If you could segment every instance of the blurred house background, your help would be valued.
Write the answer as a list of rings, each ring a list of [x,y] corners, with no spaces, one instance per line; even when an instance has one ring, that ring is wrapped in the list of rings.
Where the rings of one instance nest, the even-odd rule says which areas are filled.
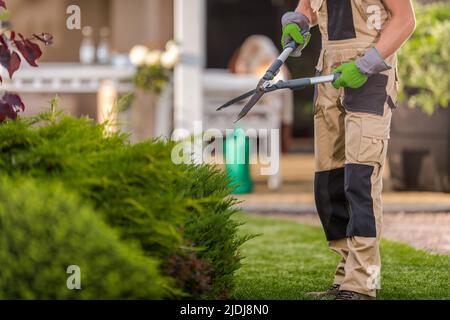
[[[129,49],[138,44],[161,50],[169,39],[175,39],[181,47],[182,56],[163,102],[154,97],[142,95],[136,99],[130,115],[125,116],[130,122],[139,121],[140,138],[170,134],[174,129],[183,128],[192,131],[195,121],[203,120],[206,125],[223,129],[232,128],[232,116],[239,111],[239,107],[221,115],[215,113],[215,106],[255,86],[258,74],[241,75],[231,74],[229,70],[237,51],[247,38],[256,34],[265,35],[280,49],[281,28],[280,21],[282,14],[296,7],[298,0],[77,0],[15,0],[8,3],[12,16],[11,23],[14,28],[28,35],[42,30],[54,35],[54,46],[45,49],[40,68],[18,72],[15,81],[4,86],[22,93],[30,114],[48,107],[48,102],[57,92],[61,100],[61,106],[75,115],[86,115],[101,120],[102,105],[110,106],[119,95],[135,90],[131,82],[135,69],[127,60]],[[290,103],[287,96],[279,96],[280,109],[270,107],[277,102],[267,100],[266,107],[256,108],[247,121],[247,126],[258,127],[281,128],[286,155],[282,161],[283,175],[287,186],[303,184],[309,190],[311,186],[313,142],[313,124],[312,109],[313,87],[295,93],[292,108],[282,109]],[[106,38],[111,56],[111,63],[80,65],[80,47],[84,38],[81,30],[67,30],[66,21],[69,16],[66,11],[70,5],[78,5],[81,9],[81,26],[91,26],[94,44]],[[390,171],[386,173],[387,188],[396,186],[405,189],[412,189],[449,191],[450,147],[446,139],[448,153],[440,161],[439,167],[432,174],[443,181],[437,184],[434,178],[429,179],[429,171],[409,181],[409,186],[403,182],[390,184]],[[314,69],[320,50],[320,35],[314,27],[312,41],[301,59],[290,59],[288,66],[292,77],[314,76]],[[418,166],[429,165],[426,154],[419,151],[410,156],[415,159],[413,164],[409,163],[408,170],[417,171]],[[155,103],[149,100],[158,100],[159,109],[149,110]],[[256,181],[264,182],[266,178],[257,176]],[[448,176],[441,177],[444,170]]]
[[[59,63],[52,68],[62,70],[70,66],[70,71],[77,70],[83,75],[88,68],[81,68],[80,62],[80,48],[83,38],[81,30],[69,30],[65,24],[70,15],[66,13],[68,7],[75,4],[81,8],[81,27],[89,26],[93,29],[92,37],[96,45],[100,42],[100,30],[106,27],[109,31],[108,39],[112,55],[120,53],[126,54],[134,45],[142,43],[156,48],[164,45],[168,39],[173,38],[173,2],[158,0],[134,0],[130,1],[110,0],[78,0],[74,1],[64,0],[20,0],[7,2],[12,15],[11,22],[13,28],[21,31],[25,34],[31,34],[43,30],[54,35],[54,45],[45,49],[41,62],[42,68],[31,72],[37,76],[48,68],[47,63]],[[97,118],[97,93],[95,89],[81,91],[74,94],[60,90],[61,106],[73,113],[79,115],[84,114]],[[25,97],[29,112],[36,112],[46,106],[56,90],[52,90],[47,86]],[[130,69],[122,68],[125,74],[130,74]],[[67,77],[72,77],[74,73],[69,73]],[[97,71],[94,64],[91,69]]]
[[[294,8],[297,0],[250,0],[246,1],[220,0],[187,0],[183,1],[165,0],[132,0],[128,1],[112,0],[77,0],[73,1],[59,0],[15,0],[8,4],[12,15],[11,23],[14,28],[30,35],[37,30],[44,30],[53,34],[55,41],[54,45],[46,49],[41,63],[64,63],[79,63],[79,47],[83,39],[81,30],[67,30],[66,19],[70,16],[65,12],[70,5],[78,5],[81,9],[81,26],[92,26],[94,43],[99,43],[101,29],[105,27],[109,29],[109,43],[112,54],[127,53],[135,44],[143,44],[153,48],[163,48],[167,41],[175,37],[183,46],[198,47],[190,50],[195,53],[198,65],[211,69],[226,69],[233,55],[247,37],[256,34],[267,35],[279,48],[280,28],[280,17],[286,10]],[[63,106],[75,113],[96,116],[96,96],[92,93],[69,95],[60,93]],[[291,69],[299,71],[295,75],[314,75],[315,60],[321,43],[316,42],[315,46],[309,50],[299,68],[291,65]],[[311,118],[306,116],[301,117],[302,108],[295,108],[296,115],[295,128],[295,136],[311,138],[312,133]],[[49,100],[49,95],[41,95],[38,103],[35,94],[32,99],[26,99],[31,110],[36,111],[38,106]],[[312,88],[301,95],[304,101],[311,101]],[[177,25],[179,32],[175,35]],[[306,106],[311,111],[311,105]]]

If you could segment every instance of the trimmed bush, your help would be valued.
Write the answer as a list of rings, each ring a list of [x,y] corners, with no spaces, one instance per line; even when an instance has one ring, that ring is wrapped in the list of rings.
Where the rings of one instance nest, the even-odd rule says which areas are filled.
[[[43,184],[29,180],[7,181],[3,179],[0,183],[0,258],[2,265],[0,272],[0,299],[160,299],[166,295],[167,279],[162,278],[155,260],[144,256],[140,250],[121,243],[117,236],[89,207],[81,204],[77,197],[64,191],[60,184]],[[65,272],[70,265],[80,266],[81,275],[81,290],[68,290],[67,280],[70,275]]]
[[[236,212],[232,207],[234,201],[229,197],[230,192],[225,174],[210,166],[176,165],[171,162],[172,144],[158,141],[150,141],[135,145],[129,144],[127,135],[115,134],[105,137],[102,125],[95,125],[89,120],[63,116],[58,120],[54,112],[41,116],[37,119],[23,119],[0,126],[0,170],[10,175],[28,175],[46,183],[55,180],[60,181],[69,189],[80,194],[82,199],[86,199],[102,216],[107,224],[117,229],[123,240],[138,241],[147,256],[154,257],[162,261],[161,272],[175,278],[176,287],[184,291],[184,297],[197,298],[227,298],[233,286],[233,275],[240,265],[239,247],[248,238],[237,236],[238,224],[230,218]]]

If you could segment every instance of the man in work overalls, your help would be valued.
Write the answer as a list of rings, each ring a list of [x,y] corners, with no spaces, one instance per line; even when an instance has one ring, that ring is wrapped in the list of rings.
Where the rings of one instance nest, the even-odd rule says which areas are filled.
[[[303,48],[308,42],[306,35],[312,26],[318,24],[322,35],[322,50],[316,70],[320,75],[327,75],[336,71],[342,74],[333,84],[317,84],[314,104],[316,173],[315,180],[316,205],[331,249],[342,257],[336,269],[333,286],[324,293],[310,293],[316,296],[331,295],[340,300],[375,299],[377,292],[381,265],[379,248],[382,223],[382,176],[388,145],[392,112],[397,103],[398,85],[396,52],[409,37],[415,28],[415,15],[410,0],[301,0],[295,12],[288,12],[283,17],[283,45],[293,40]]]

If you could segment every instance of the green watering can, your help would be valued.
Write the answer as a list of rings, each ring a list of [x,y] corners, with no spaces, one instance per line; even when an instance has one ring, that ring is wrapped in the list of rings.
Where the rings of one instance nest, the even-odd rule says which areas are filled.
[[[224,144],[224,154],[227,173],[231,181],[231,187],[235,189],[233,193],[236,194],[244,194],[251,193],[253,189],[253,183],[250,172],[250,139],[246,135],[244,130],[237,126],[234,129],[233,135],[227,137]]]

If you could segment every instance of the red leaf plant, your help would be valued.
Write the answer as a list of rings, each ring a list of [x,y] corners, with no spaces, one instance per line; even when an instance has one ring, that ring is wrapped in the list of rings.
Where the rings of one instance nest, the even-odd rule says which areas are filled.
[[[38,67],[37,61],[42,55],[41,49],[38,43],[42,43],[46,46],[53,44],[53,36],[47,33],[35,34],[29,38],[25,38],[22,34],[18,33],[16,37],[16,31],[12,31],[0,30],[0,65],[7,70],[10,78],[12,78],[14,74],[21,66],[22,58],[26,60],[28,64],[34,67]],[[19,112],[23,112],[25,109],[24,103],[18,94],[6,92],[0,98],[0,122],[4,122],[7,118],[12,119],[16,119]],[[4,0],[0,0],[0,8],[6,9],[6,4]],[[0,76],[0,84],[3,80]]]

